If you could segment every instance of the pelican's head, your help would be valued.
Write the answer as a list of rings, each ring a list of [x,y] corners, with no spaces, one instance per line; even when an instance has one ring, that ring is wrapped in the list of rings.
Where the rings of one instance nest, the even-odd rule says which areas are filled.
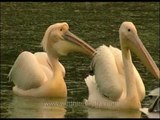
[[[129,49],[135,53],[141,60],[143,63],[154,76],[159,79],[160,77],[160,72],[157,66],[153,60],[151,56],[144,46],[139,37],[137,33],[137,32],[136,28],[132,22],[123,22],[120,27],[119,32],[120,38],[121,48],[123,51],[125,55],[125,51],[129,50]]]
[[[80,52],[86,54],[90,56],[93,56],[95,49],[93,48],[85,42],[69,31],[69,25],[65,22],[61,22],[63,23],[57,23],[50,26],[48,28],[46,31],[41,44],[43,44],[42,45],[44,49],[49,55],[53,55],[58,57],[60,56],[64,56],[71,52]]]

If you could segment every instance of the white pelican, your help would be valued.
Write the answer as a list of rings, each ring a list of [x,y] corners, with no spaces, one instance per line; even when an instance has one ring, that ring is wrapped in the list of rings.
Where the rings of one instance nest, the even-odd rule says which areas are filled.
[[[48,28],[46,31],[41,44],[46,52],[38,52],[33,54],[30,52],[25,51],[23,52],[19,55],[10,71],[9,75],[9,79],[13,81],[15,85],[13,88],[13,92],[18,95],[22,96],[43,97],[66,97],[67,95],[67,90],[66,85],[64,79],[65,74],[65,70],[62,64],[58,60],[60,56],[64,56],[71,52],[80,52],[90,56],[92,56],[95,51],[93,48],[76,36],[70,32],[69,31],[69,27],[67,23],[63,22],[64,23],[57,23],[50,26]]]
[[[157,66],[148,52],[141,41],[138,36],[137,31],[133,23],[131,22],[123,22],[120,27],[119,32],[120,43],[121,47],[121,51],[118,49],[111,46],[108,47],[104,45],[98,48],[96,53],[93,59],[91,66],[94,70],[94,76],[89,75],[85,80],[86,83],[88,87],[89,92],[89,96],[87,101],[85,98],[85,105],[90,106],[98,108],[104,108],[112,110],[133,109],[139,109],[141,106],[141,102],[145,96],[145,88],[142,80],[138,72],[132,62],[132,60],[130,50],[134,52],[155,77],[159,79],[160,78],[159,71],[158,67]]]

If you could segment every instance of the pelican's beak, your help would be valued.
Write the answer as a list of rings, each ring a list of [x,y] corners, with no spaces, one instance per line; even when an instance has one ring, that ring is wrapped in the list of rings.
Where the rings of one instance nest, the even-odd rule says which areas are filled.
[[[136,34],[133,36],[128,37],[129,43],[128,41],[128,45],[131,50],[132,51],[140,58],[143,63],[147,68],[156,78],[160,79],[160,73],[159,69],[155,63],[151,56],[141,41],[138,35]]]
[[[66,45],[68,46],[68,50],[66,47],[65,49],[69,51],[81,52],[90,56],[93,57],[96,50],[84,41],[79,38],[68,30],[62,35],[62,36],[64,40],[68,42]]]

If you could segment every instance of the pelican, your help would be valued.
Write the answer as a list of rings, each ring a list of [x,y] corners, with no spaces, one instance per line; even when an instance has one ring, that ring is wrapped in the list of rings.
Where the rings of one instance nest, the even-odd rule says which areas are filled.
[[[142,80],[138,72],[132,62],[131,54],[130,50],[134,52],[140,59],[151,73],[157,78],[159,79],[160,77],[159,73],[159,69],[146,49],[138,36],[136,28],[132,22],[127,22],[127,21],[122,23],[119,29],[119,36],[120,40],[121,50],[118,49],[111,46],[107,47],[108,46],[103,45],[98,48],[94,57],[91,63],[91,67],[94,71],[94,75],[93,76],[89,75],[85,80],[86,83],[89,91],[89,95],[88,100],[84,99],[85,105],[98,108],[103,108],[111,110],[126,110],[130,109],[139,110],[140,107],[141,109],[141,102],[145,96],[145,88]]]
[[[78,52],[83,53],[89,56],[93,56],[93,54],[95,51],[92,47],[69,31],[69,25],[65,22],[61,22],[63,23],[57,23],[49,26],[46,31],[44,35],[43,39],[41,43],[43,47],[43,49],[47,52],[37,52],[33,54],[31,52],[25,51],[20,54],[16,60],[9,73],[9,80],[12,80],[15,85],[13,88],[13,92],[17,95],[21,96],[40,97],[66,97],[67,95],[67,90],[66,85],[64,79],[65,73],[65,69],[61,63],[59,61],[59,57],[62,56],[66,56],[68,53],[73,52]]]

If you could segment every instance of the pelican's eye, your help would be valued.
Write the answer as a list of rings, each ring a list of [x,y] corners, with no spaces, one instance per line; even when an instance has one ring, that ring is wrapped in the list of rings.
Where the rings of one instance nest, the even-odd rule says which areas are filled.
[[[132,30],[128,29],[128,33],[129,32]]]

